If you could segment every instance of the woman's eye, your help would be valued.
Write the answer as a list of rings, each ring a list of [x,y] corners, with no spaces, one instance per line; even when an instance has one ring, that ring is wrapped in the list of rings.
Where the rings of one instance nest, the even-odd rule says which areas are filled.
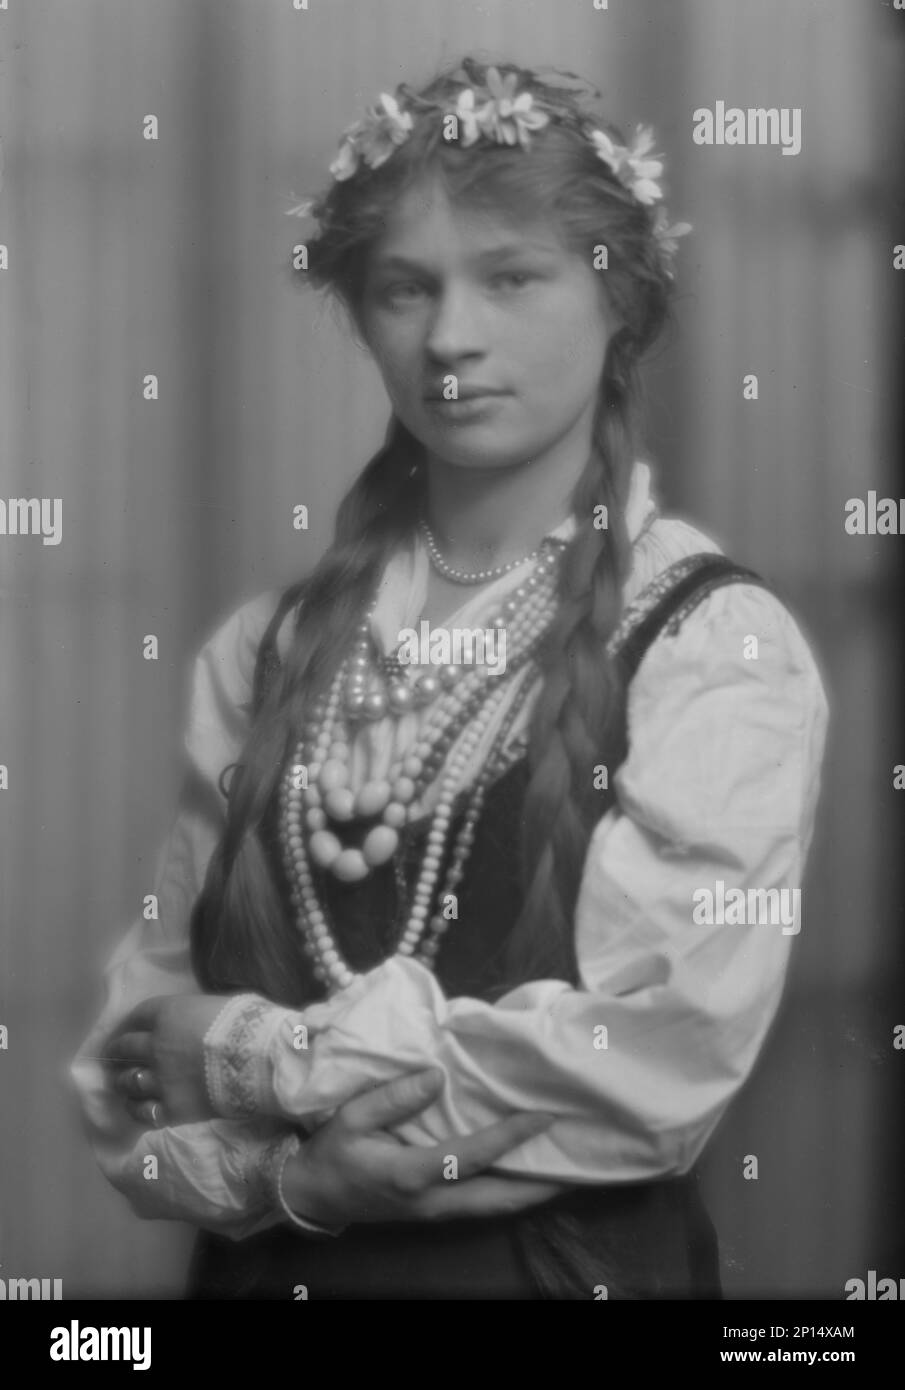
[[[533,275],[526,271],[507,271],[497,273],[493,278],[493,282],[496,287],[506,289],[518,289],[523,288],[534,279]]]
[[[379,297],[389,303],[411,303],[425,292],[424,286],[418,282],[409,281],[392,283],[382,288],[379,293]]]

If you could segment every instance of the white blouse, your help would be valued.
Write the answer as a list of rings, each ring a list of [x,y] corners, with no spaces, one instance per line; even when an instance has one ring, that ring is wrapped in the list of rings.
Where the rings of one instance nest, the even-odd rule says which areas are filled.
[[[239,1238],[286,1219],[272,1197],[271,1168],[291,1129],[313,1129],[363,1086],[429,1065],[441,1068],[446,1082],[436,1102],[397,1131],[408,1143],[447,1143],[518,1110],[553,1113],[553,1125],[498,1161],[499,1172],[569,1183],[637,1182],[688,1171],[754,1063],[779,1003],[792,941],[799,925],[809,926],[806,906],[795,926],[699,911],[702,892],[721,893],[798,889],[813,827],[828,709],[815,662],[791,615],[773,595],[754,585],[734,583],[710,592],[673,635],[659,637],[642,661],[628,692],[629,752],[612,783],[617,801],[592,831],[577,902],[574,933],[581,984],[539,979],[512,990],[495,1003],[444,996],[431,972],[412,959],[395,955],[327,1001],[294,1011],[247,994],[229,1000],[204,1041],[209,1085],[220,1119],[146,1132],[129,1117],[98,1060],[105,1038],[138,1002],[155,994],[198,991],[189,956],[188,921],[226,815],[219,774],[239,759],[247,730],[256,650],[279,597],[270,592],[240,607],[206,643],[196,661],[187,735],[188,773],[177,815],[162,852],[156,883],[160,920],[135,922],[109,962],[105,1008],[72,1067],[98,1162],[141,1215],[181,1219]],[[635,562],[623,596],[628,604],[661,571],[684,556],[719,547],[685,522],[656,516],[647,465],[637,463],[627,515]],[[396,646],[401,628],[417,628],[426,592],[428,560],[420,544],[388,565],[371,625],[385,652]],[[353,777],[360,781],[397,746],[415,737],[423,713],[364,729],[353,751]],[[518,568],[466,602],[444,625],[475,628],[525,576]],[[518,738],[530,713],[530,699],[511,733]],[[282,651],[291,637],[291,617],[278,635]],[[297,1048],[296,1025],[305,1024],[307,1047]],[[150,1155],[158,1157],[156,1180],[146,1178]],[[465,779],[484,761],[481,747]],[[571,520],[550,534],[567,537]]]

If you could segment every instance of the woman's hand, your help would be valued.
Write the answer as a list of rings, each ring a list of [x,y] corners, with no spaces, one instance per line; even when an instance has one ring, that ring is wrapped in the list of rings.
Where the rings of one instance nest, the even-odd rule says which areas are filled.
[[[455,1137],[430,1147],[406,1145],[387,1131],[431,1105],[442,1085],[443,1073],[433,1069],[404,1076],[369,1090],[344,1103],[286,1164],[282,1186],[288,1205],[300,1215],[328,1228],[340,1228],[354,1222],[425,1221],[510,1213],[541,1203],[568,1189],[566,1185],[491,1175],[484,1171],[501,1156],[553,1124],[554,1116],[517,1114],[465,1137]]]
[[[184,1124],[213,1117],[205,1081],[203,1039],[226,1001],[226,997],[197,994],[152,997],[139,1005],[120,1023],[107,1042],[104,1055],[114,1071],[113,1085],[124,1095],[126,1109],[135,1120],[155,1128]]]

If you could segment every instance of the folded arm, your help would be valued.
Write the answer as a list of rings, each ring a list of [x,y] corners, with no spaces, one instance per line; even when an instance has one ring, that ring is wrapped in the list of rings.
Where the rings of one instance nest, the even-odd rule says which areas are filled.
[[[582,986],[544,979],[517,988],[492,1005],[466,997],[446,999],[430,972],[410,959],[393,957],[326,1003],[295,1012],[246,994],[229,1002],[206,1037],[213,1104],[225,1116],[282,1116],[314,1128],[366,1082],[381,1082],[406,1069],[439,1065],[446,1081],[436,1103],[396,1132],[410,1144],[454,1139],[517,1110],[553,1112],[557,1121],[497,1164],[501,1172],[567,1182],[635,1181],[688,1170],[751,1069],[779,1004],[795,923],[707,921],[700,894],[726,890],[796,890],[811,835],[827,707],[812,658],[787,612],[768,593],[736,586],[712,594],[675,637],[661,639],[647,656],[633,684],[630,705],[631,752],[617,779],[618,806],[595,827],[576,910],[576,942]],[[745,638],[758,635],[758,657],[745,659]]]
[[[72,1073],[96,1156],[103,1171],[142,1217],[183,1220],[240,1239],[290,1219],[310,1237],[358,1220],[423,1220],[497,1214],[549,1199],[550,1185],[483,1176],[482,1169],[550,1121],[545,1117],[515,1115],[462,1141],[459,1183],[444,1181],[443,1150],[416,1149],[394,1141],[383,1131],[421,1110],[437,1089],[434,1079],[407,1076],[384,1088],[361,1082],[366,1095],[348,1101],[312,1142],[301,1147],[291,1117],[213,1118],[204,1090],[201,1032],[193,1039],[198,1019],[215,1015],[224,1002],[199,994],[190,959],[189,928],[191,912],[223,825],[225,806],[219,773],[238,757],[247,731],[248,702],[256,647],[273,605],[266,596],[234,613],[204,648],[196,664],[187,744],[189,768],[176,819],[162,851],[153,888],[159,902],[157,919],[136,921],[116,951],[106,971],[106,1001],[99,1019],[74,1060]],[[162,1103],[162,1114],[173,1122],[162,1129],[147,1129],[155,1109],[134,1099],[135,1063],[145,1074],[139,1095],[160,1097],[168,1085],[153,1051],[149,1020],[165,1015],[181,1020],[166,1050],[167,1071],[176,1088]]]

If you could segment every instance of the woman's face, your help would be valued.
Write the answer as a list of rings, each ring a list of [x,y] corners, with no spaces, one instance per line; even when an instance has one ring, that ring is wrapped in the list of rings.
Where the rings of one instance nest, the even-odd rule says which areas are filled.
[[[412,188],[398,205],[371,257],[360,314],[360,328],[381,372],[396,415],[436,460],[460,467],[505,467],[538,460],[552,452],[579,472],[589,452],[594,412],[610,329],[599,277],[590,262],[564,247],[553,226],[542,222],[517,225],[491,214],[454,206],[438,182]]]

